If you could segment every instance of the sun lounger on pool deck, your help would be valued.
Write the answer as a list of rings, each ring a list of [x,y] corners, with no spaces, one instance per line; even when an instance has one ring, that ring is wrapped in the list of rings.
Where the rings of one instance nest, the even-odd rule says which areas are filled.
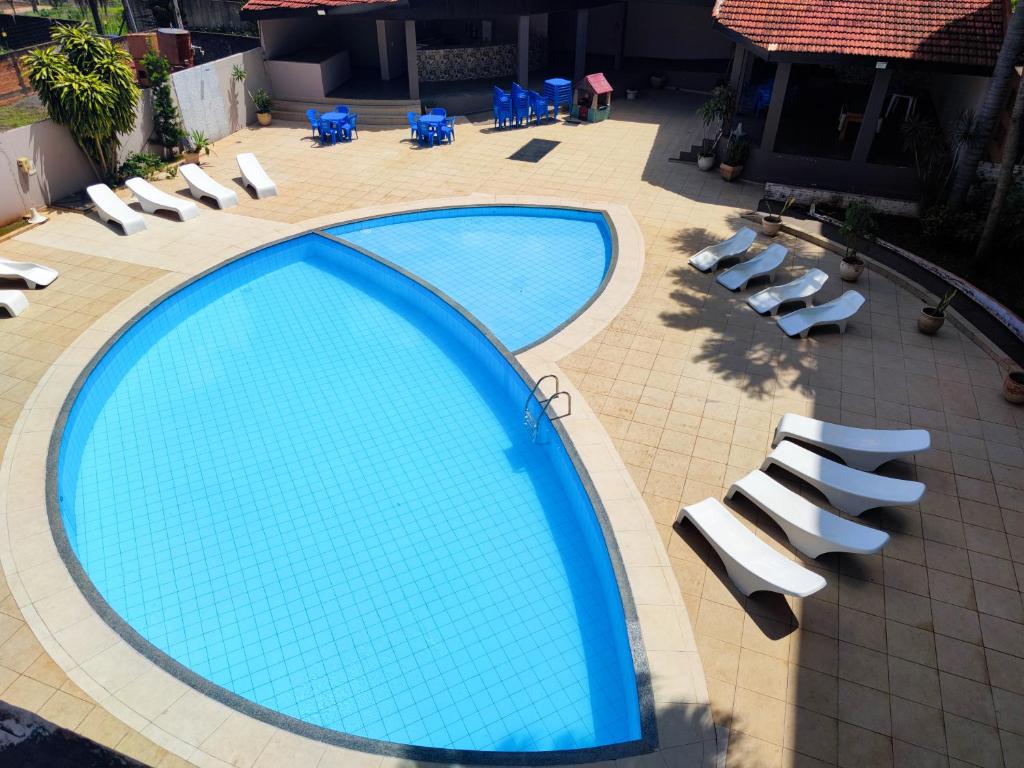
[[[198,165],[190,163],[179,166],[179,172],[188,185],[190,192],[195,199],[201,199],[205,197],[214,201],[220,209],[238,205],[238,199],[236,193],[215,181],[204,172]]]
[[[735,234],[723,242],[707,247],[690,257],[688,263],[698,269],[706,272],[715,269],[720,262],[728,259],[740,257],[746,252],[756,239],[756,232],[748,227],[743,227]]]
[[[264,170],[258,160],[253,153],[243,153],[236,156],[236,160],[245,186],[251,188],[258,198],[263,198],[278,195],[277,187]]]
[[[168,211],[177,215],[182,222],[199,216],[199,209],[193,202],[175,197],[157,188],[147,181],[139,177],[132,177],[125,182],[126,187],[131,191],[144,211],[148,213],[154,213],[160,210]]]
[[[866,471],[873,471],[888,461],[930,449],[930,433],[925,429],[907,429],[891,430],[858,428],[839,425],[787,412],[780,421],[774,435],[773,448],[786,438],[792,438],[824,448],[840,457],[849,466]]]
[[[855,290],[845,292],[839,297],[827,303],[795,311],[778,317],[777,322],[779,326],[787,335],[806,338],[812,327],[828,325],[838,325],[840,332],[845,332],[847,322],[861,307],[865,301],[863,296]]]
[[[0,290],[0,308],[6,309],[13,318],[17,316],[27,307],[29,303],[23,292],[16,290]]]
[[[23,280],[30,289],[39,286],[47,286],[55,280],[59,273],[55,269],[30,262],[17,262],[0,259],[0,278],[15,279]]]
[[[920,482],[890,478],[852,468],[821,456],[789,441],[782,441],[762,463],[761,471],[765,471],[774,464],[809,483],[823,493],[834,506],[847,514],[856,515],[874,507],[911,505],[920,501],[926,487]]]
[[[732,291],[745,289],[750,280],[767,275],[771,282],[774,278],[774,274],[784,261],[789,249],[777,243],[771,245],[756,256],[746,261],[741,262],[718,275],[717,282]]]
[[[785,532],[793,546],[809,557],[815,558],[827,552],[842,552],[858,554],[870,554],[879,552],[890,537],[886,533],[840,517],[811,503],[759,470],[755,470],[734,483],[725,498],[730,499],[738,492],[745,496],[776,521]]]
[[[677,525],[686,517],[697,527],[720,556],[730,577],[743,594],[748,595],[758,591],[770,591],[804,598],[826,587],[826,579],[790,560],[759,539],[714,498],[709,499],[681,508],[676,520]]]
[[[758,313],[775,315],[783,304],[788,302],[801,301],[807,308],[813,305],[813,297],[824,285],[828,278],[827,274],[820,269],[812,268],[793,281],[780,285],[767,288],[751,295],[747,300],[748,305]]]
[[[125,235],[130,235],[146,229],[146,224],[141,214],[131,208],[122,200],[104,183],[88,186],[86,191],[95,206],[98,217],[105,223],[113,221],[119,224],[123,230]]]

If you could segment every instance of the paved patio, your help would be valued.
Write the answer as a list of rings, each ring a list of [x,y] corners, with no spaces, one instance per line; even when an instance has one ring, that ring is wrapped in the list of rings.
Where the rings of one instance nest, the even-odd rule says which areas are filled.
[[[240,132],[217,143],[207,171],[223,181],[237,176],[234,153],[253,150],[282,190],[279,197],[259,202],[241,194],[242,205],[222,213],[206,210],[188,226],[152,219],[148,236],[120,237],[93,219],[70,213],[0,245],[0,257],[42,261],[63,272],[54,285],[28,294],[32,304],[21,318],[0,320],[0,445],[4,445],[30,394],[61,351],[97,318],[163,275],[271,240],[290,223],[365,206],[473,193],[553,195],[626,205],[641,225],[647,248],[644,274],[633,299],[607,330],[561,361],[606,427],[641,491],[666,545],[697,638],[715,717],[732,766],[1024,766],[1024,449],[1024,410],[1007,405],[998,393],[1003,373],[988,354],[948,324],[936,338],[921,336],[913,326],[921,303],[877,273],[867,272],[857,287],[869,301],[846,335],[825,334],[803,342],[784,338],[771,321],[757,317],[736,297],[685,265],[685,255],[732,231],[760,196],[758,185],[728,183],[666,158],[697,138],[691,97],[662,93],[657,101],[617,102],[614,120],[597,126],[556,125],[494,133],[488,123],[459,126],[455,146],[421,150],[408,141],[409,130],[364,131],[353,144],[320,149],[303,126],[283,124]],[[679,505],[723,495],[731,481],[762,463],[778,418],[787,410],[863,426],[919,426],[931,429],[934,448],[914,461],[889,464],[886,473],[923,480],[930,490],[918,508],[875,510],[861,518],[893,534],[883,556],[826,556],[809,564],[827,577],[828,589],[803,601],[762,594],[748,600],[733,590],[714,554],[690,525],[671,527]],[[0,594],[0,697],[153,765],[185,764],[96,706],[42,650],[5,586]],[[788,274],[813,263],[831,275],[822,298],[839,295],[838,258],[806,243],[782,237],[793,253]],[[734,507],[758,535],[795,559],[780,530],[749,504]],[[562,142],[536,165],[505,159],[533,137]],[[159,186],[178,191],[184,184],[170,179]]]

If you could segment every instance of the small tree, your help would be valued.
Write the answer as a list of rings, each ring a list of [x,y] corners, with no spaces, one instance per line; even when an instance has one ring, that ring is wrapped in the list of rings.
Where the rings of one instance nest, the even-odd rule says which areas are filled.
[[[844,220],[840,229],[840,233],[846,247],[845,253],[842,257],[844,261],[857,264],[862,261],[857,254],[858,245],[864,240],[873,236],[876,226],[871,206],[861,201],[852,201],[845,210]]]
[[[170,83],[170,67],[167,59],[151,48],[141,60],[152,87],[154,126],[152,137],[154,143],[164,147],[165,155],[178,147],[185,135],[179,111],[172,98]]]
[[[722,85],[715,88],[708,99],[697,109],[697,113],[702,122],[704,130],[704,136],[701,152],[704,156],[713,155],[735,108],[736,100],[736,93],[731,87]]]
[[[74,139],[102,176],[109,178],[116,173],[120,136],[134,129],[139,92],[128,52],[91,33],[87,24],[56,26],[52,34],[57,45],[35,50],[22,58],[30,83],[47,109],[51,119],[67,128]]]

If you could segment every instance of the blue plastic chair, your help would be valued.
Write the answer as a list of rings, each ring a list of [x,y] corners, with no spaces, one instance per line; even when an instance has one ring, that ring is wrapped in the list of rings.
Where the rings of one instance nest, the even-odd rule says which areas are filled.
[[[319,128],[320,138],[320,143],[324,145],[329,138],[332,145],[336,144],[338,139],[338,133],[336,124],[331,121],[321,120]]]
[[[530,112],[530,100],[529,93],[516,83],[512,83],[511,99],[514,119],[517,126],[528,123]]]
[[[438,115],[444,117],[448,116],[447,115],[446,109],[438,107],[431,109],[430,115]]]
[[[419,130],[418,121],[418,116],[413,112],[407,112],[407,118],[411,132],[411,138],[417,139]]]
[[[313,109],[309,109],[305,112],[314,136],[315,137],[319,134],[320,126],[320,113]]]
[[[357,122],[359,117],[358,113],[352,113],[350,112],[347,120],[344,126],[348,139],[351,140],[353,135],[358,139],[358,131]]]
[[[445,123],[440,128],[450,143],[453,143],[455,138],[455,118],[446,118]]]
[[[495,102],[493,107],[494,121],[494,126],[502,128],[506,127],[513,119],[511,103],[509,99],[501,102]]]
[[[420,144],[428,144],[432,147],[437,139],[437,135],[427,124],[417,122],[417,139]]]
[[[542,115],[545,120],[550,119],[550,102],[546,97],[534,91],[529,91],[530,110],[538,126]]]
[[[349,107],[342,105],[338,105],[333,108],[334,112],[345,114],[349,113]]]

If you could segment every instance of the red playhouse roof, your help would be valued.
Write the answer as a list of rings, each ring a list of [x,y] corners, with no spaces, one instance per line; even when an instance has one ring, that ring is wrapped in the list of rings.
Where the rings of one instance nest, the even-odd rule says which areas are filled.
[[[577,88],[584,86],[599,95],[613,92],[613,88],[602,73],[596,73],[585,76],[577,85]]]
[[[987,68],[994,64],[1002,39],[1006,14],[1004,0],[717,0],[713,14],[720,25],[742,36],[755,46],[769,52],[861,56],[877,58],[914,60]]]
[[[313,11],[320,9],[326,9],[364,5],[393,4],[399,0],[248,0],[241,10],[249,12],[258,12],[279,9],[306,10]]]

